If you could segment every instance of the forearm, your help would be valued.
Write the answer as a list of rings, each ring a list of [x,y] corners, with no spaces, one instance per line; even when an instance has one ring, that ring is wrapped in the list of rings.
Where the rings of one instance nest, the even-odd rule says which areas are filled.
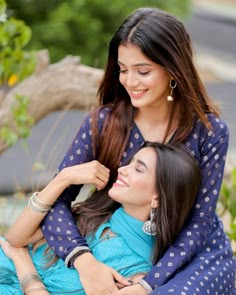
[[[12,260],[15,266],[17,274],[18,277],[22,288],[22,290],[26,295],[31,294],[31,295],[35,294],[40,295],[46,295],[50,294],[46,289],[43,283],[39,277],[36,270],[34,265],[28,252],[25,251],[25,249],[19,249],[16,254],[13,255]]]
[[[40,224],[48,212],[47,211],[43,212],[38,212],[32,209],[32,207],[28,204],[16,220],[9,230],[6,235],[7,240],[14,246],[24,246],[37,241],[43,237],[42,231],[39,229]],[[42,202],[46,204],[52,205],[56,201],[58,197],[68,185],[68,182],[62,170],[62,172],[55,177],[39,194],[38,192],[37,198]]]

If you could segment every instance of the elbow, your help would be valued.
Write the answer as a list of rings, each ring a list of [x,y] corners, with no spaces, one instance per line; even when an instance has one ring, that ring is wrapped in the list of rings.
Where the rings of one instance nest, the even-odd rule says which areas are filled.
[[[24,242],[15,235],[12,235],[9,231],[5,236],[6,239],[12,246],[17,247],[23,247],[27,245],[27,243],[22,243]]]
[[[5,235],[6,240],[13,246],[16,247],[23,247],[27,246],[30,242],[30,237],[24,238],[20,235],[17,234],[13,232],[12,233],[10,229]]]
[[[15,247],[24,247],[30,244],[36,243],[37,242],[43,238],[43,235],[41,230],[40,229],[36,230],[33,234],[24,236],[23,234],[20,235],[16,233],[10,229],[6,234],[5,237],[10,244]]]

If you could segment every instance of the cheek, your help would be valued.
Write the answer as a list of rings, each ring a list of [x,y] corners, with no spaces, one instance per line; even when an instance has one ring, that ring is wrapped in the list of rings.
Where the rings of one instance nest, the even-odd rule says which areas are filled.
[[[141,193],[150,192],[152,190],[152,186],[150,180],[148,179],[140,179],[136,181],[135,180],[134,186],[135,190],[141,192]]]
[[[124,85],[125,81],[125,77],[124,76],[120,74],[119,76],[119,80],[122,85]]]

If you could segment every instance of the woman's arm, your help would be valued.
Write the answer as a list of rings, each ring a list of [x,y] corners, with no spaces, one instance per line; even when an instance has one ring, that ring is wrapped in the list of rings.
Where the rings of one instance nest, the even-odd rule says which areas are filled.
[[[139,295],[146,294],[157,294],[162,294],[161,286],[166,285],[170,287],[180,284],[175,279],[175,274],[184,264],[189,262],[202,246],[210,231],[220,190],[224,172],[225,161],[228,148],[229,135],[227,125],[222,121],[214,118],[212,124],[215,132],[199,131],[199,125],[192,134],[187,143],[188,147],[199,160],[202,173],[202,181],[194,207],[191,213],[191,217],[188,225],[183,228],[173,245],[169,247],[163,256],[158,262],[144,278],[142,286],[134,285],[123,289],[114,294],[119,294],[130,295],[135,294]]]
[[[213,118],[212,123],[215,132],[199,131],[193,132],[188,142],[188,146],[199,160],[202,174],[202,180],[198,195],[196,199],[195,205],[191,213],[191,218],[187,226],[183,228],[173,245],[169,247],[165,254],[152,269],[144,279],[153,289],[155,285],[161,286],[167,282],[169,277],[173,277],[174,273],[183,265],[191,260],[191,259],[198,251],[201,248],[211,229],[213,219],[224,173],[225,162],[228,146],[229,135],[227,126],[223,121]],[[175,283],[173,278],[171,282]]]
[[[54,179],[36,196],[38,204],[44,208],[47,203],[46,208],[54,204],[58,197],[66,188],[72,184],[80,184],[91,183],[95,185],[98,190],[105,186],[109,178],[109,170],[98,162],[94,160],[94,161],[87,163],[70,167],[64,169],[56,175]],[[6,235],[7,240],[14,246],[23,246],[37,241],[44,236],[39,228],[41,222],[47,213],[39,212],[35,211],[29,203],[15,222]]]
[[[71,211],[71,202],[74,201],[78,194],[81,186],[76,185],[72,185],[65,189],[60,196],[50,212],[45,217],[41,224],[42,231],[46,240],[57,256],[65,260],[67,256],[79,246],[88,247],[86,239],[82,237],[75,223],[73,215]],[[88,115],[71,145],[58,169],[61,170],[67,167],[80,164],[94,160],[93,156],[92,147],[91,120],[91,115]],[[102,120],[101,124],[103,124]]]
[[[28,250],[25,248],[16,248],[12,246],[6,241],[0,239],[0,245],[2,248],[4,252],[13,262],[15,266],[16,272],[23,292],[27,295],[29,294],[34,295],[34,294],[39,295],[48,295],[50,294],[46,289],[43,283],[38,275],[34,265],[29,254]]]

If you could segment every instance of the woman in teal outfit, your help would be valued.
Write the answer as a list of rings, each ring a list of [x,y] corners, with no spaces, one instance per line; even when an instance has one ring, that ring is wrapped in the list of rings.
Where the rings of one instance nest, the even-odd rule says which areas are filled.
[[[129,164],[118,169],[118,175],[112,187],[98,191],[85,201],[74,205],[73,210],[80,231],[87,239],[91,250],[96,258],[112,268],[114,277],[120,282],[122,275],[128,279],[125,284],[138,281],[151,269],[152,265],[165,251],[173,241],[185,222],[192,206],[200,183],[200,170],[194,158],[181,148],[162,144],[146,142],[134,156]],[[25,248],[14,248],[7,242],[0,240],[2,248],[0,254],[0,295],[17,294],[31,294],[84,294],[77,270],[66,267],[62,259],[51,262],[53,253],[42,240],[43,236],[39,226],[44,217],[64,188],[72,184],[95,183],[98,189],[100,180],[106,178],[109,173],[98,161],[91,162],[63,169],[40,193],[32,195],[28,204],[7,235],[12,238],[20,232],[24,239],[39,245],[30,244],[28,252]],[[96,206],[96,200],[103,200],[103,206]],[[92,173],[94,165],[96,166],[96,173]]]

